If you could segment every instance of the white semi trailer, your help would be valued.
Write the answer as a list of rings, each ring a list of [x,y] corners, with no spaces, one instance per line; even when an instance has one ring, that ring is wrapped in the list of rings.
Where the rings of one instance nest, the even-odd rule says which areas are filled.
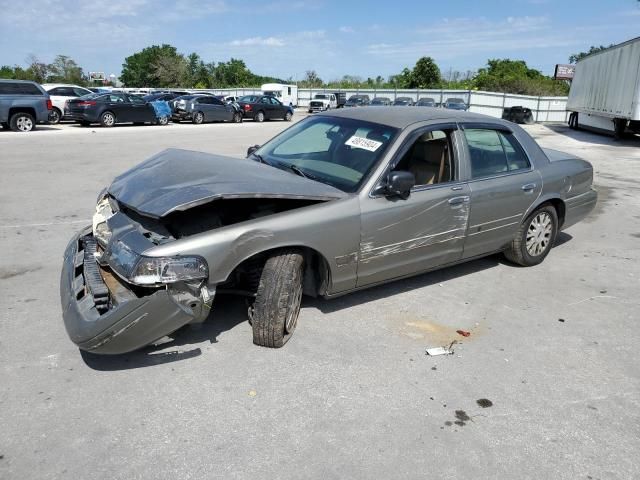
[[[574,129],[582,128],[614,134],[617,138],[622,136],[627,129],[640,134],[640,37],[636,38],[585,57],[577,62],[567,104],[567,110],[571,112],[569,116],[569,126]]]

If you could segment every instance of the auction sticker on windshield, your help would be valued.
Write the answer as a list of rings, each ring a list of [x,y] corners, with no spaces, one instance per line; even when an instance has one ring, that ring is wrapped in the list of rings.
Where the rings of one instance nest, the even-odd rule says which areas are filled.
[[[369,151],[374,152],[383,144],[380,142],[373,140],[353,135],[350,139],[345,142],[345,145],[352,146],[352,147],[364,149]]]

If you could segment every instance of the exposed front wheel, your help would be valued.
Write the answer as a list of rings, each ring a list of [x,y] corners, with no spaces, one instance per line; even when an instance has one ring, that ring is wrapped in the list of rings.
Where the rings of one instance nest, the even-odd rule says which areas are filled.
[[[10,126],[11,130],[18,132],[27,132],[32,131],[35,127],[35,121],[32,115],[24,112],[20,112],[13,115],[10,120]]]
[[[162,116],[157,118],[157,124],[160,125],[167,125],[169,121],[169,117],[167,116]]]
[[[273,348],[282,347],[290,338],[296,328],[300,310],[303,288],[304,258],[297,250],[284,250],[270,257],[266,262],[262,271],[252,312],[253,343],[257,345]]]
[[[233,122],[236,123],[241,123],[243,119],[243,115],[239,112],[235,112],[233,116]]]
[[[102,114],[100,118],[100,122],[103,127],[105,127],[109,128],[114,126],[116,122],[115,116],[112,112],[108,111]]]
[[[558,219],[556,210],[553,206],[548,204],[540,207],[527,217],[527,218],[520,226],[508,250],[504,252],[507,259],[522,266],[532,266],[541,263],[547,256],[555,240],[558,229]]]
[[[284,117],[284,120],[287,121],[291,121],[292,119],[292,113],[289,111],[287,111]]]

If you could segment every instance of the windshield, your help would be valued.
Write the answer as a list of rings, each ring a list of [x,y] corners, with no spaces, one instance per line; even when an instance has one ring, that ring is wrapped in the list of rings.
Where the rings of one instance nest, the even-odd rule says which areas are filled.
[[[349,100],[349,102],[354,103],[361,103],[363,102],[363,98],[361,97],[351,97]]]
[[[298,123],[273,139],[253,153],[256,158],[277,168],[288,170],[297,170],[309,178],[335,187],[349,193],[357,191],[361,184],[396,136],[398,129],[383,125],[346,118],[324,116],[308,118]]]
[[[463,100],[459,98],[449,98],[448,100],[447,98],[447,103],[464,103],[464,100]]]
[[[328,99],[328,96],[327,95],[317,94],[316,96],[315,94],[315,99]]]

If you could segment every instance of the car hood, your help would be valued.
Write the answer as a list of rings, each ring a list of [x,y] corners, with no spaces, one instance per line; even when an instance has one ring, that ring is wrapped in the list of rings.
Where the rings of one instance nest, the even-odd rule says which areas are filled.
[[[240,159],[178,149],[168,149],[159,153],[116,178],[108,189],[109,194],[119,202],[141,214],[157,218],[163,217],[174,211],[181,211],[219,199],[248,198],[279,198],[302,199],[326,201],[346,197],[346,193],[328,185],[295,175],[295,174],[247,159]]]

